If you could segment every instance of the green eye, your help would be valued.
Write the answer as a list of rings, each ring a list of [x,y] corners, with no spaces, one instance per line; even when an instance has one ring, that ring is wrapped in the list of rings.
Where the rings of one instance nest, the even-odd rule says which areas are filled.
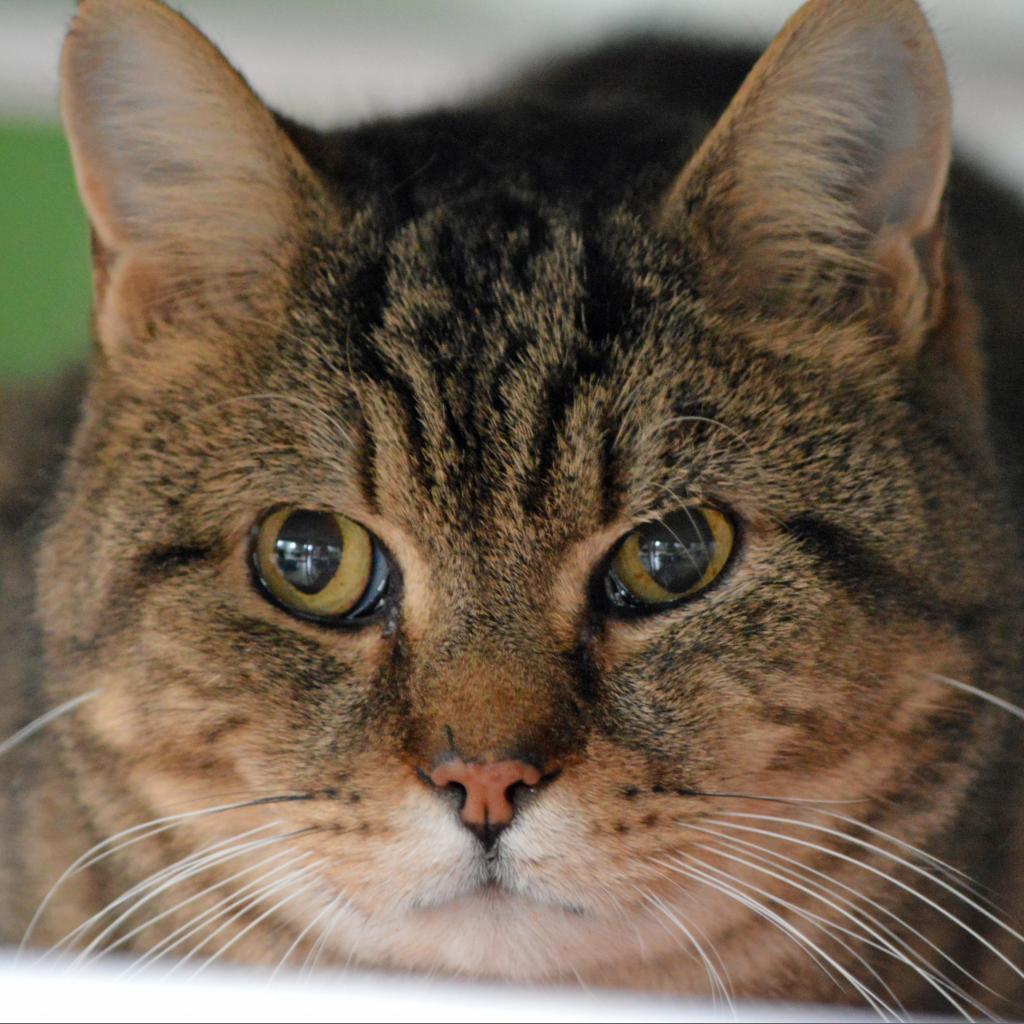
[[[735,531],[733,524],[723,513],[709,506],[689,506],[658,521],[642,525],[625,537],[614,552],[605,580],[605,591],[611,606],[636,612],[660,610],[693,597],[709,586],[723,570],[734,547]]]
[[[378,542],[364,527],[337,513],[290,508],[285,508],[268,514],[258,526],[253,549],[253,565],[264,591],[287,610],[302,617],[323,621],[351,621],[369,616],[379,607],[389,580],[390,568]]]

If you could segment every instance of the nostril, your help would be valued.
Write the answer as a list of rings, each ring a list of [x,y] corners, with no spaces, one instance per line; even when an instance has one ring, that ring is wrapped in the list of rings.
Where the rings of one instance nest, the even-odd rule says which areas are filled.
[[[505,797],[515,810],[521,809],[533,794],[537,787],[529,785],[523,782],[517,782],[508,787],[505,793]]]
[[[542,776],[534,782],[530,783],[520,780],[510,785],[506,791],[506,798],[516,811],[526,806],[539,792],[557,779],[562,771],[554,770]]]
[[[453,780],[441,779],[436,780],[426,772],[421,769],[416,769],[416,775],[450,805],[457,814],[461,814],[467,801],[468,792],[464,784]]]
[[[456,811],[461,813],[466,804],[467,796],[467,788],[461,783],[453,781],[442,787],[443,791],[453,805]]]

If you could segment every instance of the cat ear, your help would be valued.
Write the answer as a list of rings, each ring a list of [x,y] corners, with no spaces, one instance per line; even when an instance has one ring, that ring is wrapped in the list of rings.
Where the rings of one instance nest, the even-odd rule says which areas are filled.
[[[63,48],[61,63],[61,108],[80,192],[93,229],[98,316],[102,333],[104,307],[116,301],[122,313],[144,302],[151,317],[154,305],[164,309],[182,295],[215,294],[220,303],[252,293],[286,265],[297,248],[297,236],[320,192],[313,173],[270,113],[216,48],[184,18],[154,0],[82,0]]]
[[[690,241],[708,291],[758,318],[833,318],[874,308],[902,335],[920,338],[927,327],[943,274],[942,201],[950,158],[950,101],[942,57],[926,20],[914,0],[812,0],[794,15],[758,62],[721,119],[674,184],[663,206],[664,224]]]

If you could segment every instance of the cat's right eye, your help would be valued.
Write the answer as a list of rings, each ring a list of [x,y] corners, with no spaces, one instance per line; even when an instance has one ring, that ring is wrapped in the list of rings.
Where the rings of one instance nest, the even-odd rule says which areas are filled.
[[[329,624],[355,623],[369,618],[380,608],[388,589],[390,564],[379,542],[364,527],[338,513],[287,507],[268,513],[255,529],[251,556],[256,576],[265,594],[293,615]]]

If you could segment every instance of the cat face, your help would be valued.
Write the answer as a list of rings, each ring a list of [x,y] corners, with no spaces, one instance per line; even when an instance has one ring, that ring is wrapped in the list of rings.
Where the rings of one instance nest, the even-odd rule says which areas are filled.
[[[696,935],[745,952],[752,992],[767,968],[755,905],[802,904],[783,876],[797,867],[878,898],[895,879],[914,873],[890,859],[948,829],[976,775],[972,753],[993,728],[971,699],[942,680],[992,678],[993,599],[1008,543],[991,489],[956,285],[944,279],[935,220],[949,153],[933,151],[936,56],[912,3],[826,17],[814,9],[782,36],[676,184],[655,174],[604,208],[504,170],[447,192],[425,183],[405,211],[342,168],[333,177],[267,114],[191,28],[158,7],[101,2],[83,5],[65,57],[65,106],[80,179],[96,232],[99,353],[59,512],[41,547],[42,610],[55,692],[99,691],[67,729],[67,756],[110,828],[217,807],[174,828],[167,863],[214,843],[254,843],[211,878],[247,866],[273,890],[285,935],[254,929],[234,951],[275,963],[292,942],[319,939],[329,959],[520,978],[635,978],[657,963],[668,987],[702,990],[705,966],[688,958]],[[864,32],[921,137],[891,139],[835,101],[870,156],[834,191],[806,153],[830,154],[808,114],[804,165],[779,193],[755,156],[770,153],[771,121],[836,52],[855,65]],[[277,533],[261,548],[261,525],[280,530],[290,509],[344,517],[376,550],[383,582],[363,618],[308,616],[266,586]],[[630,537],[711,509],[731,528],[713,579],[677,601],[615,600],[608,582]],[[165,66],[160,85],[122,59],[126,39]],[[142,98],[117,121],[97,79]],[[902,72],[874,42],[924,44]],[[182,104],[189,141],[158,119],[167,99]],[[221,99],[218,111],[187,105],[197,79]],[[803,954],[775,944],[772,970]],[[176,163],[153,163],[153,147],[165,144]],[[952,407],[932,399],[952,379]]]

